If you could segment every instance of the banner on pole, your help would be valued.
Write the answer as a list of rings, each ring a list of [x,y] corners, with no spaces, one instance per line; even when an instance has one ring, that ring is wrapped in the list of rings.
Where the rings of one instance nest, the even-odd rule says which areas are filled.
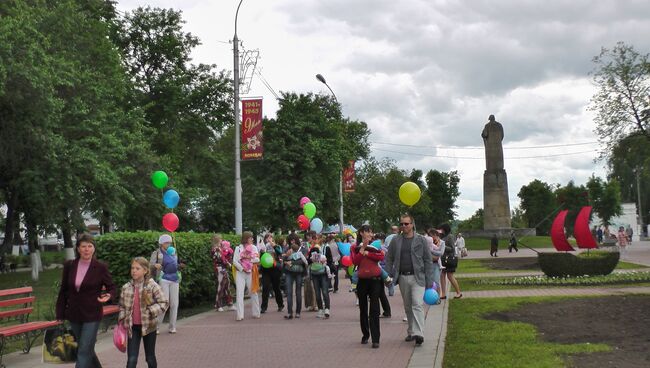
[[[263,159],[263,134],[262,111],[262,98],[258,99],[252,99],[242,100],[242,119],[241,154],[241,161],[252,160],[258,160]]]
[[[350,192],[354,192],[355,190],[355,169],[354,167],[355,163],[354,159],[349,161],[349,166],[343,170],[343,182],[344,192],[348,193]]]

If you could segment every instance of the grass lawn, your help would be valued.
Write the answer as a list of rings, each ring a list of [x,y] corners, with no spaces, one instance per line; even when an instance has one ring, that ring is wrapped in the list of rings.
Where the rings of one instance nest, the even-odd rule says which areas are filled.
[[[524,303],[537,302],[537,303],[561,299],[553,296],[553,298],[513,298],[467,299],[453,301],[449,310],[448,329],[446,340],[443,367],[448,368],[460,367],[465,368],[491,368],[513,367],[524,368],[567,367],[561,356],[565,354],[586,353],[611,350],[606,344],[559,344],[544,342],[538,339],[537,330],[533,325],[519,322],[509,323],[483,319],[482,316],[489,313],[514,309]]]
[[[580,287],[593,288],[595,285],[510,285],[488,284],[478,283],[485,278],[457,278],[462,291],[473,291],[496,290],[511,290],[516,289],[539,288],[552,288],[556,287],[559,288],[563,287],[578,288]],[[601,284],[596,287],[610,288],[631,287],[650,286],[650,282],[631,282],[629,283]],[[510,278],[500,278],[496,277],[489,279],[494,281],[512,279]]]
[[[491,259],[461,259],[458,266],[457,271],[458,274],[476,273],[485,273],[506,272],[510,271],[502,269],[498,270],[490,268],[485,263],[494,261]],[[616,269],[639,269],[648,268],[648,266],[642,265],[621,261],[617,264]],[[540,268],[525,269],[527,270],[522,269],[512,270],[517,272],[536,271],[540,271]]]
[[[531,236],[529,237],[523,237],[518,240],[521,242],[532,248],[551,248],[553,247],[551,239],[549,236]],[[473,250],[490,250],[490,239],[484,238],[466,238],[465,240],[467,249],[471,252]],[[499,249],[503,250],[508,248],[508,239],[499,239]],[[575,239],[569,239],[569,243],[575,245]],[[520,249],[525,247],[519,245]]]

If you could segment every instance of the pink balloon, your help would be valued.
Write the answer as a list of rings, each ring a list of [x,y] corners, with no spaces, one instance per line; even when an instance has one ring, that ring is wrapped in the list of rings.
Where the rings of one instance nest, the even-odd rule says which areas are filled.
[[[176,214],[172,213],[168,213],[163,216],[162,220],[162,224],[165,229],[170,232],[173,232],[178,228],[179,224],[179,220]]]
[[[341,258],[341,262],[344,266],[348,267],[353,264],[352,259],[350,256],[349,256],[344,256]]]
[[[306,203],[310,203],[312,201],[307,197],[302,197],[300,200],[300,207],[303,208]]]

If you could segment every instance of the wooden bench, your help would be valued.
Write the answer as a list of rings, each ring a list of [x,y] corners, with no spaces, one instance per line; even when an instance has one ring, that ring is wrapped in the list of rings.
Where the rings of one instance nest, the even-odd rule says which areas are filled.
[[[2,361],[6,344],[10,341],[24,339],[24,344],[23,352],[28,354],[36,339],[46,330],[60,325],[60,321],[38,321],[28,322],[29,316],[33,311],[33,304],[36,298],[32,295],[33,291],[32,287],[24,287],[20,288],[0,290],[0,321],[8,321],[6,325],[0,326],[0,367],[5,367]]]
[[[117,315],[119,312],[119,306],[117,305],[107,305],[103,306],[103,311],[102,328],[104,332],[106,332],[111,324],[113,324],[112,322],[117,319]]]

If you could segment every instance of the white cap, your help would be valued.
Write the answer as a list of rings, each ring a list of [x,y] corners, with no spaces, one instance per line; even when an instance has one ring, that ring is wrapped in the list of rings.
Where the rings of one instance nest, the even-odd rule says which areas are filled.
[[[167,234],[164,234],[159,237],[158,243],[162,245],[162,244],[166,243],[170,243],[172,242],[172,238],[171,236]]]

